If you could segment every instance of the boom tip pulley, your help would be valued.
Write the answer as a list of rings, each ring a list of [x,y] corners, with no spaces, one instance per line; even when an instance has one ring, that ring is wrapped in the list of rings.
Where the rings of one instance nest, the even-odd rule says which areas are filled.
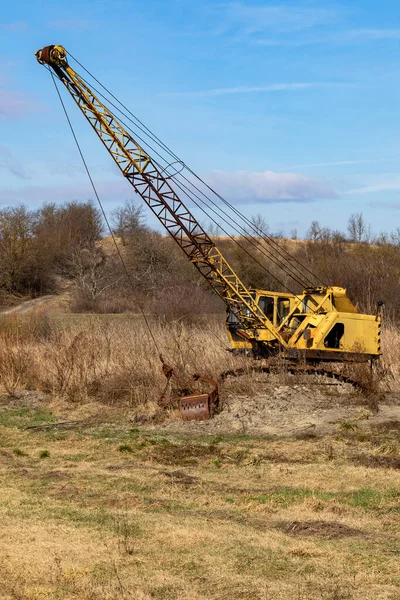
[[[41,65],[47,64],[51,66],[67,66],[68,63],[67,58],[67,53],[64,47],[60,45],[49,45],[51,46],[46,46],[36,52],[35,55],[38,61]]]

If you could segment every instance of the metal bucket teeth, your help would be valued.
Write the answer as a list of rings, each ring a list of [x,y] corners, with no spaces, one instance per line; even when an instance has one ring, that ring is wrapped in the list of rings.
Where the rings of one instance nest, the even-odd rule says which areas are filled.
[[[182,420],[204,420],[210,418],[210,394],[200,394],[198,395],[194,395],[182,397],[180,400],[180,412]]]

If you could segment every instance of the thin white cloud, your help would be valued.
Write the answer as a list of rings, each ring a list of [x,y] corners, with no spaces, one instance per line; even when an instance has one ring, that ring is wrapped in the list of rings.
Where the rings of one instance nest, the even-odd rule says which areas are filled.
[[[393,159],[361,159],[359,160],[348,160],[336,161],[317,163],[301,164],[293,165],[286,167],[292,169],[299,168],[310,168],[332,166],[343,166],[350,165],[371,164],[384,163],[389,161]]]
[[[400,191],[400,176],[395,176],[388,180],[378,182],[375,184],[364,186],[350,190],[344,193],[344,195],[358,195],[389,191]]]
[[[366,42],[378,40],[391,39],[396,39],[400,38],[400,28],[372,28],[368,29],[354,29],[341,32],[334,36],[337,41],[346,42]]]
[[[270,171],[252,173],[243,171],[234,172],[214,171],[205,178],[208,184],[234,203],[250,203],[309,202],[322,199],[331,199],[339,197],[330,183],[295,173],[281,173]]]
[[[254,44],[260,46],[272,47],[276,46],[297,47],[309,45],[330,44],[338,44],[342,45],[351,44],[359,44],[385,40],[400,39],[400,28],[381,28],[361,29],[357,29],[341,30],[320,36],[310,36],[296,39],[283,37],[281,38],[278,37],[252,40]]]
[[[0,121],[11,120],[22,118],[29,113],[38,112],[41,108],[38,102],[35,101],[28,93],[20,91],[12,91],[0,89]]]
[[[277,173],[269,171],[261,173],[212,171],[205,179],[211,186],[222,194],[230,201],[237,204],[253,202],[258,203],[309,202],[321,199],[336,199],[337,194],[329,182],[320,181],[299,174],[289,173]],[[93,198],[93,191],[90,184],[83,182],[53,186],[35,185],[26,185],[0,190],[0,204],[12,204],[28,202],[38,204],[45,202],[61,202],[69,200],[85,200]],[[97,182],[96,186],[102,201],[106,204],[120,202],[133,195],[133,191],[128,182],[124,180],[111,179]]]
[[[15,22],[0,24],[0,30],[10,33],[22,33],[26,32],[29,28],[29,26],[27,22],[23,21],[17,21]]]
[[[262,86],[242,86],[193,91],[171,92],[165,92],[160,95],[165,96],[203,97],[239,94],[260,93],[287,91],[298,91],[308,89],[347,87],[356,87],[355,84],[336,82],[317,82],[313,83],[307,82],[295,82],[293,83],[282,83],[270,84]]]
[[[267,30],[283,32],[290,32],[299,31],[322,25],[330,25],[340,14],[337,10],[309,7],[290,6],[282,4],[277,4],[268,6],[252,5],[241,2],[233,2],[225,4],[219,5],[218,9],[223,12],[226,22],[226,26],[232,28],[236,28],[241,31],[246,35],[257,33]]]

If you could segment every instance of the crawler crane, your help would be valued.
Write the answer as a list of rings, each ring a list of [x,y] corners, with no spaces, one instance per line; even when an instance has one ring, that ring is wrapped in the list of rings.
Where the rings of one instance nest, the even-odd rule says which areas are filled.
[[[37,60],[48,68],[64,85],[94,130],[122,173],[186,255],[190,261],[224,302],[227,309],[227,333],[233,350],[251,352],[258,356],[264,357],[278,354],[293,362],[297,360],[314,363],[321,361],[338,362],[367,362],[378,358],[381,353],[381,318],[379,314],[371,315],[360,313],[348,297],[345,289],[336,286],[312,285],[305,288],[301,294],[250,289],[246,287],[201,225],[183,201],[178,189],[167,173],[129,131],[119,121],[114,114],[89,87],[84,78],[76,73],[68,63],[66,50],[60,45],[50,45],[36,52]]]

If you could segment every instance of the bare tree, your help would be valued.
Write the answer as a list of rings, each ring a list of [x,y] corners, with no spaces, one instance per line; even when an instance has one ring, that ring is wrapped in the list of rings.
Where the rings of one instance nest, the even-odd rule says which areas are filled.
[[[400,228],[396,228],[396,230],[390,234],[390,243],[396,246],[400,246]]]
[[[34,214],[21,205],[17,207],[4,209],[0,211],[0,285],[4,287],[9,291],[22,291],[28,275],[29,268],[32,264],[32,246],[34,226],[35,221]]]
[[[354,213],[350,215],[347,228],[350,241],[357,243],[362,243],[360,242],[366,241],[368,232],[363,215],[362,213]]]
[[[309,228],[306,233],[306,238],[311,241],[316,241],[319,239],[321,232],[322,228],[318,221],[314,220],[313,220]]]
[[[255,231],[258,236],[263,237],[269,233],[269,226],[265,217],[261,213],[257,213],[257,214],[250,217],[250,221],[252,226],[249,232],[253,236]]]
[[[106,256],[105,252],[96,244],[89,248],[76,249],[71,256],[69,269],[75,285],[75,304],[90,310],[96,310],[98,302],[105,294],[105,292],[116,287],[119,282],[124,278],[125,273],[118,273],[118,269],[115,269],[111,258]]]
[[[121,239],[123,245],[127,245],[128,239],[140,233],[148,232],[149,230],[145,223],[143,206],[137,203],[132,199],[125,201],[124,205],[115,209],[112,214],[113,230],[115,234]]]

